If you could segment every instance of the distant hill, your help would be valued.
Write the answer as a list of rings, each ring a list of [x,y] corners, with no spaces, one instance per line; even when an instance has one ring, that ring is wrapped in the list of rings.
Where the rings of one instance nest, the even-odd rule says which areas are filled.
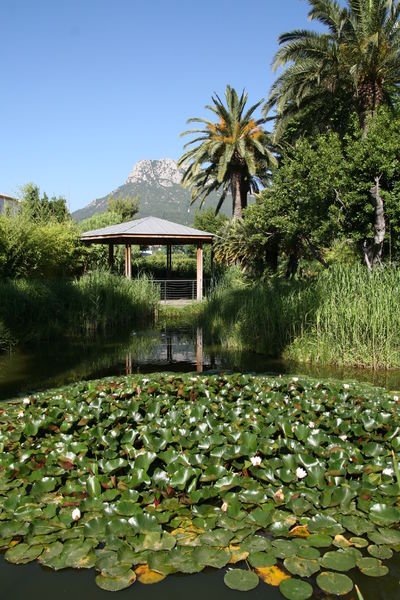
[[[178,168],[176,161],[169,159],[160,160],[141,160],[134,166],[125,183],[109,194],[93,201],[85,207],[72,213],[74,220],[81,221],[95,214],[107,211],[108,199],[110,195],[134,196],[138,194],[140,198],[140,205],[138,217],[154,216],[183,224],[192,224],[198,203],[190,207],[190,191],[181,185],[182,174]],[[216,208],[219,198],[219,194],[212,194],[206,201],[204,207]],[[229,195],[225,201],[221,212],[230,216],[232,212],[232,201]]]

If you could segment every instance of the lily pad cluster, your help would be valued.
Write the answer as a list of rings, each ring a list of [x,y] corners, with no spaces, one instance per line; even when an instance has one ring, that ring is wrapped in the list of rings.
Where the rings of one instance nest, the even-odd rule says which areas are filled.
[[[353,589],[352,571],[379,578],[389,572],[384,562],[400,549],[399,485],[394,475],[400,446],[400,416],[397,396],[369,386],[245,375],[207,376],[164,374],[150,377],[139,376],[79,383],[0,405],[0,546],[11,563],[26,563],[36,560],[49,569],[95,568],[97,585],[109,592],[126,588],[135,582],[156,583],[172,573],[196,573],[208,566],[225,570],[225,585],[245,592],[262,582],[279,587],[285,598],[296,600],[310,598],[318,588],[329,594],[344,595]]]

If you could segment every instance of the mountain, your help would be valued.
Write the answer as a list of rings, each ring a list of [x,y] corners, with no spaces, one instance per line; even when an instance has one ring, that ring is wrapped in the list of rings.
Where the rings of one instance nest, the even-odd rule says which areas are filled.
[[[195,212],[200,204],[190,205],[191,192],[181,185],[182,173],[178,168],[176,161],[169,159],[159,160],[141,160],[134,166],[125,183],[109,194],[93,201],[85,207],[72,213],[74,220],[81,221],[97,213],[107,212],[109,196],[134,196],[138,194],[140,198],[138,218],[149,216],[154,216],[183,224],[192,224]],[[220,196],[214,193],[206,201],[204,207],[216,207]],[[221,211],[230,216],[231,212],[231,198],[228,196]]]

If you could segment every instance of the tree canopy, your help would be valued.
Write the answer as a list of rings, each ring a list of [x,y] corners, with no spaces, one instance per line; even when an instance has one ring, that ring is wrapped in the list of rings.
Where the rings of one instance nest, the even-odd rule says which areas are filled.
[[[255,119],[254,114],[261,104],[262,100],[248,108],[246,106],[248,95],[243,91],[240,95],[228,85],[225,94],[226,106],[216,93],[212,98],[212,104],[205,107],[214,113],[219,121],[215,122],[202,118],[192,118],[187,121],[204,124],[203,128],[185,131],[182,135],[195,134],[194,138],[183,147],[193,146],[183,154],[178,163],[184,170],[182,184],[192,188],[192,203],[200,198],[201,206],[212,191],[221,190],[221,197],[217,209],[217,213],[230,190],[232,197],[232,213],[234,217],[241,218],[243,208],[247,207],[247,197],[250,192],[255,193],[259,191],[260,185],[266,183],[271,165],[275,164],[275,159],[270,149],[269,137],[262,127],[265,122],[264,118]]]

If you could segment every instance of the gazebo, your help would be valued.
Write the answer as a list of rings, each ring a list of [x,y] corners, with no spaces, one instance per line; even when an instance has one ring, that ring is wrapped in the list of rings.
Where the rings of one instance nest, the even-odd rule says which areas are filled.
[[[131,278],[131,245],[165,245],[167,249],[167,272],[171,269],[172,254],[171,249],[172,245],[197,245],[197,300],[201,300],[203,296],[203,244],[212,244],[216,235],[155,217],[151,216],[82,233],[81,241],[88,244],[107,244],[109,248],[109,267],[113,268],[114,252],[114,245],[125,245],[125,276]]]

